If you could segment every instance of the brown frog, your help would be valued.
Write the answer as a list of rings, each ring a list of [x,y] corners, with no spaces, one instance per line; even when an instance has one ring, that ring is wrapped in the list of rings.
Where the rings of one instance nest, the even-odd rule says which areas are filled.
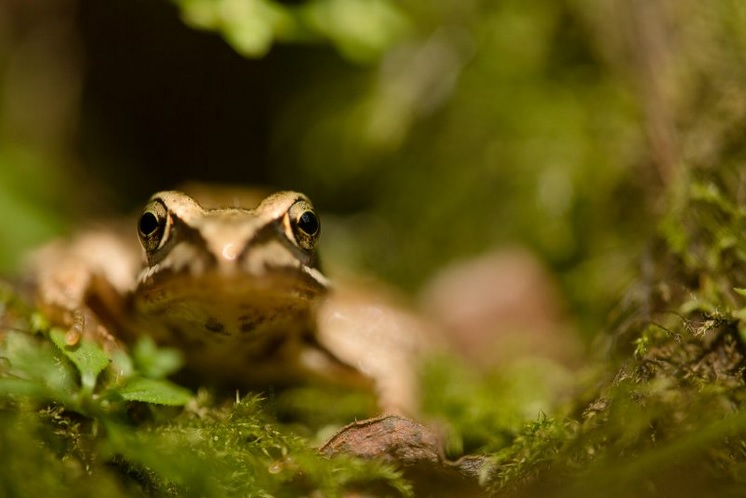
[[[69,327],[67,342],[73,346],[81,337],[94,336],[115,348],[147,333],[160,344],[178,347],[184,354],[188,371],[207,379],[235,387],[294,383],[316,378],[349,385],[374,387],[382,411],[411,413],[416,406],[415,358],[422,344],[422,325],[411,315],[372,294],[334,289],[319,269],[316,245],[321,229],[320,220],[309,199],[301,193],[286,191],[271,195],[252,208],[243,207],[240,198],[224,207],[204,207],[194,198],[180,191],[166,191],[153,194],[137,221],[138,243],[135,234],[110,227],[90,230],[68,240],[55,242],[37,252],[31,259],[31,273],[38,303],[54,321]]]

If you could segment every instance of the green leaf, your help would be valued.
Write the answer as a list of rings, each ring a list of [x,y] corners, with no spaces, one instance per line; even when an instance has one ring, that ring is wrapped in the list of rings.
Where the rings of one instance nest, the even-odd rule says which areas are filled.
[[[144,336],[133,346],[132,355],[136,368],[143,376],[156,379],[164,378],[169,375],[177,371],[183,364],[181,353],[177,350],[172,348],[158,348],[153,340],[150,337]]]
[[[63,403],[80,388],[77,383],[77,376],[72,365],[62,360],[55,347],[47,342],[41,342],[26,333],[6,332],[5,336],[0,342],[0,358],[8,359],[1,369],[4,379],[8,381],[1,389],[6,393],[14,389],[21,389],[15,394],[21,394],[21,390],[31,396],[43,397],[49,396]],[[10,382],[14,380],[28,381],[36,385],[39,389]]]
[[[180,406],[186,404],[193,396],[189,390],[166,380],[159,380],[142,377],[137,377],[127,382],[127,384],[119,390],[120,395],[126,400],[131,401],[139,401],[154,404],[173,406]]]
[[[746,297],[746,288],[734,288],[734,291],[738,294],[742,296]]]
[[[65,339],[65,332],[59,328],[55,328],[50,331],[50,337],[53,342],[60,350],[76,367],[80,373],[81,377],[81,384],[84,390],[88,391],[92,391],[95,386],[96,380],[100,372],[104,370],[110,363],[110,358],[104,351],[100,345],[93,341],[84,339],[74,346],[67,346]]]

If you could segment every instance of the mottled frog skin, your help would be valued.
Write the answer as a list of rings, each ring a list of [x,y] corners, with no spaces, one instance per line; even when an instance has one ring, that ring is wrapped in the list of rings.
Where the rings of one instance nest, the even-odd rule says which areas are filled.
[[[187,370],[199,378],[233,387],[287,384],[315,379],[374,388],[383,412],[413,412],[416,402],[414,362],[422,341],[422,326],[413,316],[365,291],[334,289],[319,269],[316,245],[322,227],[309,198],[300,193],[287,191],[272,194],[250,209],[245,198],[237,196],[221,207],[204,207],[195,198],[180,191],[164,191],[152,195],[135,225],[137,230],[118,230],[118,222],[84,232],[67,240],[54,242],[35,253],[30,260],[30,272],[39,306],[57,323],[68,327],[68,341],[72,346],[83,337],[93,337],[113,348],[122,347],[144,333],[153,337],[159,344],[178,347],[185,355]]]

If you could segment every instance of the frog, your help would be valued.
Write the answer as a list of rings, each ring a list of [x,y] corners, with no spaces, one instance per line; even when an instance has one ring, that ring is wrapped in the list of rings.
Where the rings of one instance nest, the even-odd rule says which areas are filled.
[[[185,373],[202,381],[238,389],[290,385],[307,382],[327,382],[374,391],[381,413],[413,415],[417,410],[416,364],[427,331],[413,315],[389,299],[376,297],[364,287],[338,286],[323,274],[317,249],[322,221],[307,195],[294,191],[278,191],[256,202],[254,195],[234,195],[229,202],[205,189],[191,194],[182,189],[160,191],[151,196],[130,228],[125,229],[122,221],[111,221],[42,247],[29,258],[28,273],[36,304],[55,323],[67,328],[66,344],[73,348],[80,340],[96,340],[110,350],[127,347],[146,334],[160,345],[179,349],[185,359]]]

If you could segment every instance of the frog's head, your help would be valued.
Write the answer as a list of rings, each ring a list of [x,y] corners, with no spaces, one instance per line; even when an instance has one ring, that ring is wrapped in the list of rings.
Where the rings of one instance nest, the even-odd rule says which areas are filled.
[[[269,196],[253,209],[235,208],[205,209],[191,196],[175,191],[165,191],[153,195],[139,218],[138,231],[146,262],[135,293],[136,310],[152,322],[159,321],[183,335],[192,336],[208,331],[228,335],[243,336],[276,334],[267,330],[291,326],[288,322],[309,316],[312,305],[328,288],[327,280],[318,269],[316,246],[320,231],[320,222],[309,199],[303,194],[286,191]]]
[[[192,197],[177,191],[163,191],[152,196],[139,218],[138,232],[148,265],[141,277],[141,282],[164,274],[188,273],[191,278],[214,273],[225,276],[252,277],[261,278],[276,273],[305,275],[304,279],[314,281],[321,287],[326,287],[326,280],[319,271],[316,245],[320,232],[320,222],[309,199],[303,194],[287,191],[276,193],[266,198],[254,209],[236,208],[205,209]]]

